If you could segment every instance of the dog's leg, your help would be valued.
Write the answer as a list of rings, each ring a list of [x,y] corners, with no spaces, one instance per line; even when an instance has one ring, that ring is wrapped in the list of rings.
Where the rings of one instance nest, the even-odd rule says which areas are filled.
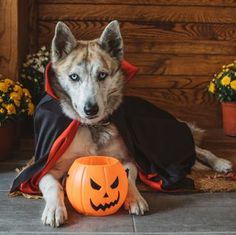
[[[136,186],[137,170],[136,166],[133,163],[129,162],[124,164],[124,168],[127,169],[128,169],[128,191],[126,199],[124,205],[125,205],[125,209],[129,211],[130,214],[142,215],[147,211],[149,210],[148,204],[147,203],[143,197],[141,195]]]
[[[211,169],[210,166],[207,165],[197,160],[192,168],[192,170],[197,170],[195,171],[202,170],[210,170]]]
[[[205,149],[199,148],[201,147],[196,146],[195,149],[196,149],[197,157],[198,160],[208,165],[214,170],[218,172],[222,172],[227,173],[227,172],[232,171],[232,163],[229,161],[225,159],[220,158],[215,155],[211,152]]]
[[[46,174],[40,181],[39,186],[40,189],[46,202],[46,205],[42,215],[42,220],[43,224],[52,226],[53,227],[57,227],[64,223],[67,219],[67,211],[64,202],[64,192],[62,187],[60,183],[50,174]]]

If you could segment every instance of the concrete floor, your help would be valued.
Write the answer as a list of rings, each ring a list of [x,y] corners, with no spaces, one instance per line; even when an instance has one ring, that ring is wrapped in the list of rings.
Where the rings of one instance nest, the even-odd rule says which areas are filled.
[[[65,226],[58,228],[52,228],[42,225],[40,219],[44,206],[44,200],[26,199],[22,197],[9,198],[7,194],[11,183],[15,175],[14,169],[25,164],[24,160],[15,161],[14,159],[9,162],[0,162],[0,234],[33,234],[37,235],[42,234],[105,234],[176,234],[182,235],[189,234],[193,235],[200,234],[236,234],[236,193],[214,193],[174,195],[162,194],[163,193],[144,192],[143,195],[147,200],[151,209],[149,213],[144,216],[132,216],[122,209],[115,215],[103,217],[88,217],[77,214],[70,206],[67,201],[67,206],[69,214],[69,221]]]

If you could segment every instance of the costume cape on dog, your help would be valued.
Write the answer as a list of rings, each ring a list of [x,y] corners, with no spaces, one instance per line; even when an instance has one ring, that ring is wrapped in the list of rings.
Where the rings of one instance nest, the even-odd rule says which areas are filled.
[[[138,166],[140,179],[150,186],[158,190],[165,191],[181,188],[193,189],[194,185],[191,179],[186,178],[194,163],[196,157],[193,138],[191,132],[186,124],[178,121],[170,114],[156,107],[150,103],[138,97],[124,97],[122,104],[119,107],[110,117],[109,121],[115,124],[125,143],[131,156],[133,156]],[[36,108],[34,120],[35,136],[36,145],[35,150],[35,158],[34,163],[23,170],[14,180],[10,193],[13,195],[19,193],[34,195],[39,195],[40,193],[38,186],[40,179],[50,170],[65,151],[73,139],[80,125],[79,121],[70,119],[63,113],[58,100],[50,85],[50,79],[56,78],[49,63],[45,71],[45,87],[48,94],[44,97]],[[131,80],[137,72],[137,68],[125,61],[122,61],[122,68],[126,76],[127,80]]]

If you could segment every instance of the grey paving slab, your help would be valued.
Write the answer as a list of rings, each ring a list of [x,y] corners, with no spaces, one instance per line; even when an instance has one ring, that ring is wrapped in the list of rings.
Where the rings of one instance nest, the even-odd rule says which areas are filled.
[[[69,222],[64,226],[60,228],[51,228],[47,226],[42,225],[40,219],[44,206],[44,201],[42,200],[26,199],[22,197],[18,197],[10,198],[7,196],[7,192],[0,191],[0,230],[2,233],[19,234],[19,233],[26,234],[32,233],[37,234],[39,233],[46,234],[58,232],[61,234],[72,233],[72,234],[88,232],[94,232],[99,233],[108,232],[119,232],[124,234],[124,232],[133,232],[133,226],[132,217],[128,215],[126,211],[122,210],[118,213],[114,215],[110,216],[102,217],[89,217],[80,215],[77,213],[68,205],[67,206],[69,214]]]
[[[14,162],[0,162],[0,191],[3,190],[9,190],[10,187],[13,180],[17,174],[15,170],[16,168],[20,168],[25,165],[25,161],[16,162],[12,161]]]
[[[2,234],[0,231],[0,234],[22,235],[43,235],[48,234],[53,235],[57,235],[61,234],[66,235],[235,235],[236,233],[236,232],[180,232],[182,233],[176,232],[146,232],[148,233],[140,232],[62,232],[59,231],[55,232],[33,232],[35,233],[29,232],[23,232],[25,233],[19,232],[11,232],[7,233],[3,232]]]
[[[211,234],[223,233],[228,234],[236,233],[236,193],[215,193],[213,194],[209,193],[195,194],[175,195],[148,193],[142,193],[149,203],[150,211],[147,215],[140,217],[135,215],[134,218],[135,232],[176,232],[182,234],[195,233],[204,234],[203,232]]]
[[[35,233],[29,232],[30,233],[26,232],[22,233],[23,232],[18,233],[16,232],[2,233],[0,232],[1,235],[3,234],[18,235],[45,235],[49,234],[52,235],[131,235],[135,234],[134,232],[128,233],[124,232],[120,233],[116,232],[91,232],[93,233],[87,232],[63,232],[57,231],[59,232],[45,232],[47,233],[39,232],[33,232]]]

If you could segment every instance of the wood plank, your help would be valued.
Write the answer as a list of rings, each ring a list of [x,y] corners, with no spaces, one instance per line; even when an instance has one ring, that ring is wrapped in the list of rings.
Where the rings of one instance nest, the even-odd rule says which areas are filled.
[[[141,88],[139,89],[130,87],[129,84],[126,93],[128,95],[138,96],[143,98],[153,103],[157,106],[169,112],[182,120],[194,122],[199,126],[205,128],[221,127],[221,116],[219,104],[209,96],[208,92],[201,89],[149,89]]]
[[[235,60],[235,56],[206,55],[180,55],[158,54],[138,54],[126,53],[125,57],[129,62],[134,64],[140,69],[138,74],[167,75],[186,75],[211,76],[215,73],[220,70],[223,64],[230,63]]]
[[[94,4],[98,5],[103,4],[109,4],[130,5],[179,5],[200,6],[236,6],[236,2],[233,0],[226,0],[228,1],[222,0],[213,0],[215,1],[209,0],[190,0],[192,1],[186,0],[167,0],[169,1],[163,0],[128,0],[124,1],[116,0],[59,0],[61,1],[55,0],[37,0],[40,4],[44,3],[57,4],[64,4],[68,3],[75,4]]]
[[[147,89],[151,88],[160,89],[199,89],[206,90],[208,85],[211,78],[210,76],[176,76],[150,75],[144,74],[146,75],[139,75],[139,74],[135,76],[135,77],[129,84],[130,87],[135,88],[140,88]]]
[[[224,145],[224,150],[230,150],[235,153],[236,147],[236,138],[234,138],[224,135],[223,130],[224,129],[219,130],[215,129],[211,129],[213,130],[208,130],[206,133],[206,140],[204,144],[204,147],[208,146],[209,147],[213,149],[222,149],[222,145]],[[236,157],[235,159],[235,164],[236,162]]]
[[[205,55],[236,55],[236,42],[231,42],[209,41],[198,41],[180,42],[182,41],[176,42],[164,42],[147,38],[146,37],[146,41],[141,40],[143,39],[135,38],[131,39],[126,36],[123,36],[125,53],[142,53],[157,54],[155,53],[162,54],[191,54],[200,55],[198,54]],[[53,36],[54,31],[50,31],[50,35],[46,35],[43,33],[39,35],[38,40],[38,47],[45,45],[50,48],[51,43]],[[83,37],[84,33],[82,33],[78,38],[81,40],[89,40],[93,38],[91,37]]]
[[[190,106],[199,106],[197,107],[216,104],[216,100],[208,93],[207,89],[197,88],[199,89],[174,89],[176,88],[170,89],[160,89],[148,88],[150,89],[144,88],[133,88],[132,86],[132,82],[128,84],[127,85],[128,93],[133,94],[133,93],[138,94],[139,94],[148,98],[155,101],[158,103],[158,99],[159,100],[164,104],[172,104],[179,108],[184,108]]]
[[[132,22],[134,23],[125,22],[121,24],[121,30],[123,37],[126,52],[153,53],[182,54],[213,54],[236,55],[236,24],[232,24],[227,27],[223,24],[205,24],[165,23],[149,24]],[[86,22],[64,21],[70,28],[77,39],[87,40],[97,38],[108,23],[109,22]],[[39,34],[38,41],[39,45],[50,45],[54,32],[56,21],[51,22],[39,21]]]
[[[18,79],[17,78],[18,72],[18,38],[18,24],[17,19],[18,15],[17,6],[17,1],[13,0],[1,0],[0,3],[0,58],[0,69],[1,67],[0,73],[14,80]]]
[[[170,41],[164,42],[156,40],[148,40],[148,38],[144,41],[138,38],[134,39],[127,39],[124,37],[125,52],[130,53],[143,53],[156,54],[154,53],[163,54],[178,54],[213,55],[236,55],[236,42],[232,42],[206,41],[195,41],[181,42],[183,41],[175,42]]]
[[[115,19],[122,21],[145,21],[154,22],[158,21],[175,22],[191,22],[214,23],[236,23],[236,19],[235,8],[231,7],[223,7],[215,8],[217,7],[189,6],[152,6],[147,5],[141,6],[133,5],[132,7],[128,5],[107,5],[105,4],[101,6],[95,5],[85,4],[81,5],[77,5],[77,7],[73,4],[39,4],[39,20],[66,20],[105,21],[109,21]]]
[[[136,33],[138,33],[138,37],[144,39],[148,36],[154,38],[158,39],[160,41],[164,41],[168,40],[175,41],[201,40],[214,41],[236,41],[236,30],[235,28],[236,24],[214,23],[202,23],[194,22],[196,23],[186,22],[182,23],[174,22],[165,22],[157,21],[155,22],[121,22],[121,28],[122,32],[128,33],[128,35],[135,37]]]

